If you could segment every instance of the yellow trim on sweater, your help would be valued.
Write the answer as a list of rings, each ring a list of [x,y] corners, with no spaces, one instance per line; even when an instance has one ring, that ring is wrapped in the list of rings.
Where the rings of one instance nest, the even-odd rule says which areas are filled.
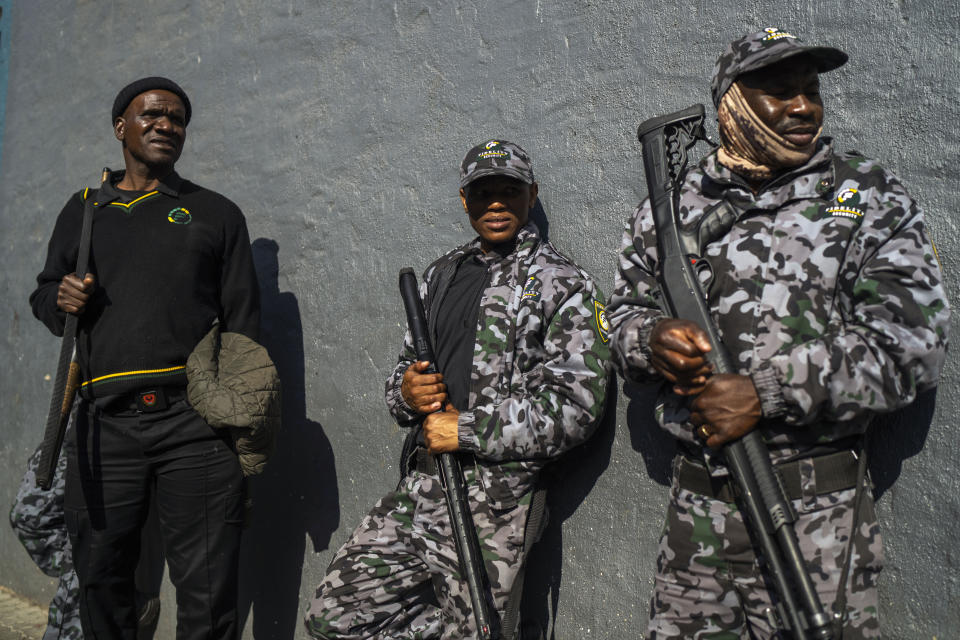
[[[83,382],[80,387],[96,384],[113,378],[133,376],[142,376],[176,372],[185,369],[185,365],[178,366],[159,369],[145,370],[140,370],[115,373],[102,376]]]
[[[145,199],[158,194],[159,193],[156,189],[139,197],[135,199],[128,203],[116,202],[111,202],[106,206],[115,206],[124,208],[129,210],[133,206]]]

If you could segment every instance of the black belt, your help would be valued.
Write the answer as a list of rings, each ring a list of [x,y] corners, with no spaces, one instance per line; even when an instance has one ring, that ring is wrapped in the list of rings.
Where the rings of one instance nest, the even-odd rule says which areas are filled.
[[[857,482],[858,459],[853,451],[843,451],[835,453],[809,458],[813,462],[815,483],[814,494],[821,495],[855,487]],[[733,502],[739,492],[730,476],[712,477],[705,466],[681,455],[677,464],[678,486],[683,489],[725,502]],[[781,479],[784,490],[789,499],[794,500],[803,498],[800,467],[801,459],[775,465],[776,470]]]
[[[106,404],[100,407],[107,413],[118,411],[135,411],[146,413],[161,411],[167,408],[172,404],[187,398],[186,387],[156,386],[128,392],[109,398]]]

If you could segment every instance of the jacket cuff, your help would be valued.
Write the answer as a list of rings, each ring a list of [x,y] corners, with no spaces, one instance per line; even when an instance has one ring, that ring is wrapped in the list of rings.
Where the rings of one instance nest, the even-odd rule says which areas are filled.
[[[649,363],[652,358],[652,351],[649,343],[652,332],[654,328],[660,321],[667,316],[661,314],[648,319],[639,329],[638,334],[637,347],[644,360]]]
[[[762,413],[764,418],[774,418],[786,414],[787,406],[775,369],[766,363],[750,375],[760,400]]]
[[[408,405],[402,395],[400,384],[394,384],[390,392],[392,399],[392,406],[395,407],[396,414],[395,417],[399,420],[404,419],[409,422],[418,418],[417,412],[413,408]]]
[[[473,411],[463,411],[459,413],[458,424],[458,435],[459,449],[463,451],[475,452],[479,451],[479,441],[476,435],[475,428],[475,417]]]

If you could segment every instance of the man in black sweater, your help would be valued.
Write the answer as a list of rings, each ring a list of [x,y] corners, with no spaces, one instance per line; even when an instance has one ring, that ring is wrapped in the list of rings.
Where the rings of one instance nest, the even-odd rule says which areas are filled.
[[[185,359],[217,319],[223,329],[257,339],[259,324],[258,289],[245,221],[239,208],[224,197],[181,178],[173,169],[184,143],[192,108],[185,92],[168,78],[143,78],[120,90],[111,111],[115,137],[121,141],[126,170],[113,172],[99,190],[83,189],[68,201],[57,220],[37,287],[30,298],[34,313],[55,335],[62,335],[67,312],[79,315],[77,345],[82,381],[77,425],[67,443],[68,461],[65,510],[80,586],[82,623],[86,637],[135,639],[134,571],[139,553],[139,532],[146,517],[153,486],[171,579],[177,588],[178,638],[237,638],[237,564],[244,499],[242,473],[227,434],[213,430],[186,401]],[[74,275],[85,200],[95,202],[89,273],[82,280]]]

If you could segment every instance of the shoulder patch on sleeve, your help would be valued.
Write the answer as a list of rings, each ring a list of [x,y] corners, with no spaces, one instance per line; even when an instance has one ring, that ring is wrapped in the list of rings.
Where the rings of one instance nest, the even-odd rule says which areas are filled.
[[[605,306],[598,301],[593,300],[595,326],[599,336],[604,344],[605,343],[609,342],[609,336],[610,326],[605,313]]]

